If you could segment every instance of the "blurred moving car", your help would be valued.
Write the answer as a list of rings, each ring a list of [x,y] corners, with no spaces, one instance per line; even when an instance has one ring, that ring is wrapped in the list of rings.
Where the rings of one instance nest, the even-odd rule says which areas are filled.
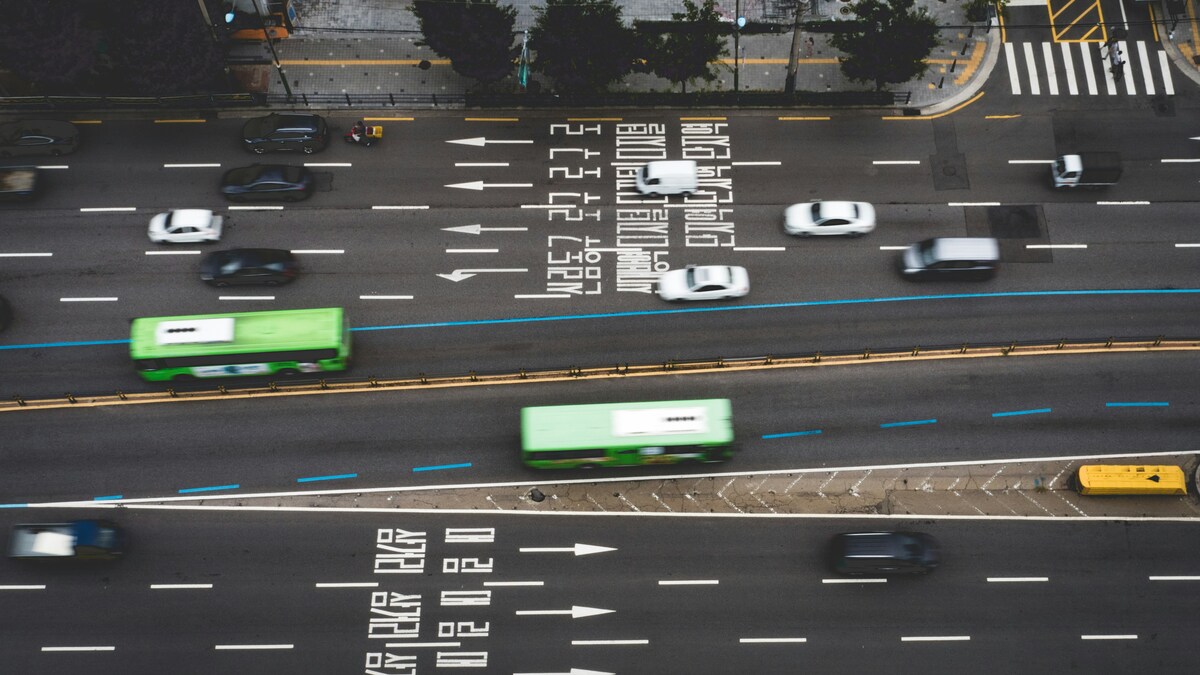
[[[667,271],[660,276],[658,283],[658,293],[661,298],[668,301],[725,299],[745,296],[749,291],[749,283],[748,272],[744,267],[716,265],[694,266],[690,265],[685,268]]]
[[[1001,260],[998,239],[973,237],[946,237],[927,239],[912,245],[901,252],[898,261],[901,273],[905,279],[984,280],[993,278]]]
[[[30,200],[36,195],[39,183],[39,170],[34,167],[0,167],[0,201],[23,201]]]
[[[940,563],[940,547],[936,539],[928,534],[916,532],[858,532],[837,534],[833,539],[830,548],[830,565],[834,572],[851,575],[874,574],[921,574],[933,571]]]
[[[255,248],[215,251],[204,258],[201,263],[201,279],[212,286],[223,287],[231,285],[257,285],[276,286],[293,281],[298,274],[299,266],[293,254],[287,250]]]
[[[72,153],[76,148],[79,134],[76,126],[68,122],[53,120],[18,120],[11,122],[0,124],[0,157],[52,155],[57,156]]]
[[[69,522],[16,524],[12,529],[9,551],[10,558],[27,560],[46,559],[117,560],[124,554],[126,537],[121,527],[109,520],[84,519]]]
[[[250,119],[243,125],[243,137],[244,145],[248,150],[260,154],[269,151],[301,151],[308,154],[324,149],[328,143],[329,139],[326,121],[319,115],[303,113],[273,113],[265,116]]]
[[[859,236],[872,232],[875,228],[875,210],[872,204],[863,202],[839,201],[817,201],[808,203],[794,204],[786,209],[784,229],[789,234],[805,237],[817,235],[838,235]]]
[[[148,230],[148,235],[151,241],[157,243],[189,243],[218,241],[221,237],[223,217],[205,209],[179,209],[156,215],[151,219]]]
[[[256,201],[279,200],[297,201],[307,199],[315,189],[315,178],[310,170],[302,166],[256,164],[251,166],[236,168],[225,173],[222,178],[221,191],[226,198],[232,201]]]

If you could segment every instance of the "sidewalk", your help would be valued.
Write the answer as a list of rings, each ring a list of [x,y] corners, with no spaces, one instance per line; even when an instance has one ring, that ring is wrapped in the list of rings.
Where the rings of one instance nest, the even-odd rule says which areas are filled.
[[[421,38],[416,18],[410,11],[359,0],[297,0],[300,19],[294,37],[277,43],[276,50],[294,96],[343,106],[348,95],[355,105],[385,107],[394,99],[396,105],[431,104],[431,96],[440,97],[440,104],[460,98],[475,82],[455,74],[448,62],[426,48],[415,45]],[[981,88],[997,59],[999,34],[997,30],[947,28],[941,31],[941,43],[930,56],[931,67],[923,78],[890,87],[898,107],[919,108],[926,113],[942,111],[970,98]],[[738,41],[738,89],[742,91],[782,91],[793,36],[789,33],[744,35]],[[819,91],[870,90],[870,85],[851,82],[842,73],[827,33],[803,33],[796,90]],[[625,19],[666,20],[683,8],[680,0],[619,0]],[[779,0],[743,0],[740,10],[749,22],[786,23],[786,10],[779,7]],[[941,26],[967,26],[960,0],[918,0]],[[652,75],[633,74],[612,88],[618,91],[678,91],[678,85]],[[695,82],[688,90],[734,90],[734,38],[728,38],[730,55],[721,66],[719,78],[710,84]],[[844,0],[815,0],[805,19],[815,21],[837,16],[850,16]],[[514,0],[510,3],[518,10],[516,30],[531,28],[535,19],[534,8],[541,0]],[[281,96],[287,94],[278,77],[271,73],[269,94]],[[726,0],[718,9],[733,20],[733,2]],[[258,49],[266,53],[266,45],[252,45]]]

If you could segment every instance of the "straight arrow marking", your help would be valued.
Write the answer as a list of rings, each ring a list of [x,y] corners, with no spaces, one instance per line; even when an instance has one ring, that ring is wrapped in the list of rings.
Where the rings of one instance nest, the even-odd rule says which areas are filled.
[[[481,191],[485,188],[497,187],[528,188],[534,185],[531,183],[484,183],[482,180],[462,183],[445,185],[444,187]]]
[[[526,547],[519,548],[519,551],[523,553],[558,553],[560,552],[573,553],[577,556],[619,550],[615,548],[577,543],[571,547],[550,547],[546,548]]]
[[[578,606],[574,606],[568,610],[518,610],[514,613],[519,616],[550,615],[569,615],[573,618],[579,618],[599,615],[616,612],[613,610]]]
[[[457,269],[453,272],[448,274],[438,274],[437,276],[456,282],[472,277],[479,273],[511,273],[515,272],[522,273],[529,271],[524,268],[511,268],[509,269]]]
[[[509,144],[532,144],[533,140],[496,140],[498,139],[489,140],[484,137],[475,137],[471,138],[449,140],[445,141],[449,143],[468,145],[482,147],[486,144],[500,144],[504,143]]]
[[[452,227],[440,228],[446,231],[451,231],[477,235],[485,231],[491,232],[494,231],[527,231],[528,227],[484,227],[478,224]]]
[[[596,671],[584,669],[573,668],[568,672],[562,672],[522,673],[515,673],[512,675],[615,675],[615,673],[604,671]]]

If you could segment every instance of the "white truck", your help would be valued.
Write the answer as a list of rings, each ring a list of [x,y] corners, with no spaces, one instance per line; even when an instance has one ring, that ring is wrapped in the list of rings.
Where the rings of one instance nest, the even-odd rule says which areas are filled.
[[[1116,184],[1122,174],[1122,164],[1119,154],[1115,152],[1088,152],[1077,154],[1067,154],[1059,156],[1051,167],[1051,176],[1055,188],[1074,187],[1084,187],[1101,188]]]
[[[115,560],[123,554],[124,534],[116,524],[105,520],[77,520],[68,523],[21,524],[13,525],[9,556],[16,559],[86,559]]]
[[[35,195],[38,182],[38,169],[31,167],[0,167],[0,201],[11,201],[31,199]]]

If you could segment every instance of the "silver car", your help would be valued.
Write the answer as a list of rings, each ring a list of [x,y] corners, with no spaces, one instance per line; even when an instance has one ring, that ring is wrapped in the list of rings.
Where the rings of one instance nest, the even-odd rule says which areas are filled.
[[[875,209],[871,203],[843,201],[818,201],[792,205],[786,209],[784,229],[789,234],[805,237],[809,236],[836,235],[858,236],[869,233],[875,229]]]
[[[150,222],[148,230],[149,239],[156,243],[182,243],[215,242],[221,238],[223,218],[210,210],[198,209],[179,209],[155,215]]]
[[[749,281],[747,269],[739,266],[706,265],[704,266],[689,266],[681,269],[669,270],[661,275],[658,282],[658,295],[664,300],[670,301],[727,299],[745,296],[749,291]]]

